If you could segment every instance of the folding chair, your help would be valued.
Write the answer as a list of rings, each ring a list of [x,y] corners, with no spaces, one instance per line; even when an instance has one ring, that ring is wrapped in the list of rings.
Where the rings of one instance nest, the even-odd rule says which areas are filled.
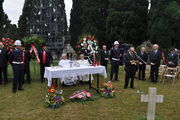
[[[163,84],[166,78],[167,80],[169,78],[173,80],[172,82],[172,86],[173,86],[176,78],[177,78],[178,72],[178,67],[174,68],[170,67],[167,67],[165,72],[163,76]]]
[[[166,70],[167,66],[165,65],[160,65],[159,70],[159,76],[161,76],[159,83],[160,81],[161,83],[161,79],[162,80]]]

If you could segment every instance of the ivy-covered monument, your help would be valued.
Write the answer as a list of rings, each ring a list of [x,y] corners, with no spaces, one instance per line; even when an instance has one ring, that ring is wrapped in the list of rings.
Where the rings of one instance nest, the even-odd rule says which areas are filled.
[[[47,45],[49,49],[53,51],[53,50],[58,51],[63,49],[66,38],[67,28],[67,22],[66,17],[64,0],[25,0],[23,11],[23,13],[20,17],[20,19],[18,23],[19,27],[19,36],[24,37],[26,36],[37,35],[41,37],[45,40]]]

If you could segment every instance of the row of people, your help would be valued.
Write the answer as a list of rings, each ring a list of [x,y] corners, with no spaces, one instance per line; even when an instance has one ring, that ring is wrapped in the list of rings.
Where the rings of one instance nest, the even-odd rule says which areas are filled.
[[[127,88],[129,83],[129,79],[131,78],[131,82],[130,87],[133,88],[134,88],[134,79],[136,72],[137,70],[138,72],[140,81],[141,80],[145,80],[145,74],[146,66],[148,62],[148,58],[149,60],[149,64],[151,65],[151,69],[150,76],[152,82],[155,83],[157,82],[161,58],[162,58],[162,54],[160,50],[159,51],[159,47],[157,44],[153,45],[153,48],[151,52],[149,53],[146,52],[146,48],[144,47],[142,47],[140,52],[136,53],[134,47],[132,47],[128,50],[125,52],[119,48],[120,43],[117,41],[114,42],[114,47],[109,51],[107,51],[106,46],[107,45],[103,45],[101,53],[101,57],[100,62],[101,60],[101,65],[105,66],[107,69],[107,65],[110,60],[111,66],[110,80],[113,81],[113,80],[118,81],[119,67],[119,65],[125,65],[125,73],[126,71],[125,79],[125,83],[124,88]],[[178,56],[175,52],[175,49],[172,49],[170,53],[168,54],[167,59],[167,66],[172,67],[176,67],[178,64]]]

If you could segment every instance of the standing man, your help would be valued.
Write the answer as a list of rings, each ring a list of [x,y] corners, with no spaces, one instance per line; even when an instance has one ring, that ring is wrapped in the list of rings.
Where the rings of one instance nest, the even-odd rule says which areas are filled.
[[[168,54],[167,59],[167,66],[170,67],[176,67],[178,64],[178,56],[175,52],[175,49],[171,49],[171,52]]]
[[[139,80],[143,80],[144,82],[145,78],[145,75],[146,65],[148,58],[148,53],[147,55],[145,47],[141,47],[141,50],[138,54],[139,58],[140,56],[139,63]]]
[[[88,49],[88,44],[86,43],[84,43],[84,45],[82,49],[81,54],[84,54],[86,60],[88,60],[91,65],[93,62],[92,53],[91,55],[91,50]]]
[[[111,69],[110,80],[113,81],[113,80],[118,81],[119,66],[121,62],[121,60],[120,59],[122,55],[120,50],[119,47],[119,42],[117,41],[114,42],[114,47],[111,49],[110,54],[110,58],[109,56],[111,64]],[[115,79],[113,79],[114,75],[115,73]]]
[[[42,50],[39,54],[40,62],[40,68],[41,80],[42,84],[44,81],[44,77],[45,67],[49,67],[51,62],[53,61],[53,59],[50,52],[48,51],[46,46],[44,43],[42,46]]]
[[[157,83],[159,70],[161,57],[162,56],[160,51],[158,50],[159,48],[160,47],[156,44],[153,45],[153,50],[150,54],[150,58],[151,70],[151,74],[150,72],[151,76],[150,74],[151,78],[151,82],[156,83]]]
[[[26,79],[29,84],[31,83],[30,69],[30,62],[31,58],[30,51],[26,50],[25,51],[25,47],[22,47],[23,53],[23,60],[24,66],[24,70],[23,83],[25,82],[24,79],[25,73],[26,75]]]
[[[7,71],[8,59],[8,55],[7,51],[3,48],[3,44],[4,43],[0,42],[0,85],[2,85],[2,83],[7,84],[8,82],[7,75]]]
[[[100,59],[101,65],[106,67],[107,70],[107,66],[109,58],[109,51],[107,51],[107,49],[106,45],[103,45],[102,50],[100,53]]]
[[[134,47],[130,47],[130,48],[124,56],[125,70],[126,74],[125,75],[125,82],[124,89],[125,89],[127,88],[129,84],[129,80],[131,79],[130,86],[130,88],[134,89],[134,79],[136,71],[138,60],[137,56],[136,56]]]
[[[23,55],[22,45],[20,40],[16,40],[14,44],[15,45],[15,49],[13,49],[12,53],[11,51],[9,58],[10,56],[10,62],[12,66],[13,70],[13,77],[14,75],[13,81],[13,85],[12,92],[15,93],[16,93],[18,87],[18,90],[23,91],[24,89],[22,88],[22,84],[23,78],[24,72],[23,74],[24,70]]]

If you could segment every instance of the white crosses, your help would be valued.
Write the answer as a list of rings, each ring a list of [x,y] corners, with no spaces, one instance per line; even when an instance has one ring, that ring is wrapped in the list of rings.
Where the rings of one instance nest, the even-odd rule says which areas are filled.
[[[147,116],[147,120],[155,120],[155,111],[156,103],[163,103],[163,95],[156,95],[156,88],[149,88],[149,94],[147,95],[142,94],[141,97],[141,102],[148,102],[148,107]]]

